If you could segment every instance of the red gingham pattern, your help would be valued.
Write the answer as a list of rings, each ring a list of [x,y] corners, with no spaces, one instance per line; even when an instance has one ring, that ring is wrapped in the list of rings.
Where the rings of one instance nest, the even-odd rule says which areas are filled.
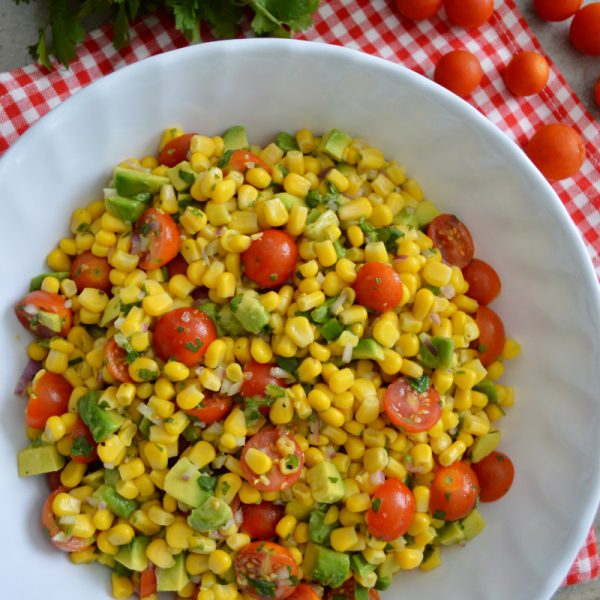
[[[501,69],[520,48],[544,52],[512,0],[500,1],[489,23],[477,30],[467,31],[449,26],[443,11],[432,20],[416,23],[398,18],[391,6],[391,0],[321,0],[313,28],[298,38],[325,42],[361,50],[404,65],[426,76],[431,76],[438,57],[454,48],[466,48],[479,58],[485,73],[482,83],[470,99],[471,103],[509,136],[522,145],[542,123],[559,121],[572,124],[585,140],[588,159],[576,177],[552,184],[584,238],[596,271],[600,275],[600,127],[582,105],[552,62],[548,86],[538,95],[518,99],[509,94],[502,83]],[[137,21],[131,34],[131,46],[118,52],[112,46],[108,36],[110,28],[105,26],[88,34],[70,70],[61,68],[49,74],[36,64],[0,74],[0,155],[32,124],[72,94],[104,75],[146,57],[187,45],[185,38],[176,31],[165,14],[159,13]],[[598,576],[600,566],[594,532],[592,528],[563,585],[586,582]],[[210,32],[203,32],[203,39],[211,40]],[[243,35],[251,35],[246,22]]]

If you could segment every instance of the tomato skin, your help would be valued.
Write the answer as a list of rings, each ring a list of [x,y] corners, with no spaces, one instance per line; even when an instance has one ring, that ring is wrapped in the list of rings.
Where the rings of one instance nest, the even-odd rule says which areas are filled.
[[[150,563],[148,567],[141,573],[140,578],[140,589],[139,593],[140,597],[140,600],[144,600],[147,598],[149,598],[157,593],[157,582],[154,565]]]
[[[44,429],[47,419],[51,416],[59,416],[67,412],[70,395],[73,389],[71,385],[65,378],[60,375],[47,371],[35,380],[25,413],[26,422],[29,427],[40,429]]]
[[[530,51],[524,51],[515,55],[511,60],[504,73],[504,81],[508,89],[516,96],[527,96],[539,93],[546,86],[549,76],[550,71],[549,66],[544,56],[536,52]]]
[[[512,485],[515,471],[513,463],[507,455],[498,451],[494,451],[479,462],[471,465],[478,478],[481,490],[479,497],[482,502],[493,502],[499,500],[508,492]]]
[[[493,0],[444,0],[444,4],[449,21],[457,26],[467,28],[478,28],[489,20],[494,10],[494,4]]]
[[[492,302],[501,292],[501,281],[499,276],[493,267],[484,261],[475,258],[466,266],[462,268],[463,277],[469,285],[467,295],[474,299],[480,304],[486,305]]]
[[[266,393],[266,385],[273,385],[283,387],[285,384],[284,380],[273,376],[270,372],[276,365],[272,363],[261,364],[255,361],[249,361],[244,368],[244,381],[240,390],[242,397],[249,398],[256,396],[264,397]]]
[[[89,452],[87,452],[87,457],[84,453],[76,454],[73,453],[73,447],[71,450],[71,459],[75,462],[84,464],[88,464],[98,459],[97,449],[97,445],[89,429],[78,414],[71,436],[74,444],[77,442],[78,438],[83,438],[84,442],[83,441],[84,446],[89,444]]]
[[[187,366],[191,367],[198,364],[212,341],[216,339],[217,335],[215,324],[206,313],[198,309],[181,307],[173,310],[160,317],[155,326],[153,340],[153,346],[156,353],[164,362],[173,357]]]
[[[356,278],[352,286],[356,294],[356,298],[358,303],[367,308],[379,312],[385,312],[393,309],[401,302],[403,292],[401,279],[394,269],[388,264],[372,261],[364,264],[359,270]]]
[[[391,541],[405,534],[411,525],[415,512],[415,502],[412,492],[402,481],[395,479],[388,479],[373,491],[371,506],[366,513],[366,520],[369,531],[372,535],[385,541]]]
[[[282,428],[267,430],[263,430],[253,435],[246,443],[242,451],[240,462],[244,476],[250,484],[260,491],[277,491],[291,487],[297,481],[301,474],[304,463],[304,454],[293,435],[289,434]],[[294,445],[295,449],[294,454],[298,461],[298,466],[297,470],[289,474],[285,475],[279,470],[278,462],[281,457],[276,446],[277,440],[281,437],[287,437]],[[270,482],[266,483],[259,478],[246,463],[245,456],[250,448],[255,448],[267,454],[273,461],[273,466],[265,476]]]
[[[277,505],[272,502],[263,500],[258,504],[242,504],[241,508],[243,516],[243,521],[241,526],[241,530],[249,535],[253,539],[261,539],[265,540],[274,538],[276,535],[276,526],[279,521],[285,514],[285,509],[283,505]]]
[[[156,208],[148,208],[141,216],[136,225],[136,234],[147,241],[148,249],[141,254],[138,267],[144,270],[153,270],[161,267],[173,259],[178,254],[180,243],[180,233],[177,225],[171,216]]]
[[[530,159],[546,178],[551,181],[564,179],[575,175],[581,167],[585,159],[585,146],[581,137],[571,126],[555,123],[542,126],[536,132],[526,146],[525,151]]]
[[[191,140],[195,133],[188,133],[175,138],[166,143],[159,152],[159,163],[169,167],[173,167],[185,160],[186,160],[190,145]]]
[[[66,487],[61,486],[51,492],[44,503],[41,514],[41,518],[42,526],[46,531],[51,544],[58,549],[63,551],[70,552],[81,551],[91,546],[94,541],[94,537],[86,538],[80,538],[75,536],[71,536],[62,541],[52,539],[61,532],[61,530],[52,511],[52,503],[54,498],[60,493],[69,491]]]
[[[223,172],[226,173],[230,170],[234,170],[243,173],[249,168],[254,167],[261,167],[271,174],[271,168],[265,161],[255,154],[243,149],[238,149],[233,151],[226,165],[223,169]]]
[[[432,18],[440,9],[444,0],[395,0],[395,6],[400,15],[409,19],[417,21]]]
[[[51,492],[62,486],[62,483],[60,477],[61,471],[55,471],[53,472],[47,473],[47,484]]]
[[[471,53],[465,50],[453,50],[441,57],[435,68],[434,75],[434,81],[464,99],[471,95],[471,94],[480,83],[483,76],[483,70],[477,57]]]
[[[600,107],[600,77],[596,82],[596,83],[594,87],[594,96],[595,102],[598,107]]]
[[[583,1],[584,0],[534,0],[534,8],[538,15],[544,20],[553,22],[558,21],[562,21],[572,16],[580,7]]]
[[[387,388],[384,395],[384,408],[388,418],[395,425],[410,433],[418,433],[429,429],[438,422],[441,415],[440,400],[438,394],[431,385],[426,392],[420,393],[414,390],[406,378],[400,377],[391,383]]]
[[[480,350],[480,360],[483,365],[487,367],[499,357],[503,351],[505,340],[505,331],[503,323],[499,316],[491,309],[486,306],[479,306],[476,315],[476,322],[480,331],[479,340],[479,345],[485,347]]]
[[[72,313],[71,309],[65,306],[66,300],[60,295],[40,290],[30,293],[21,300],[15,306],[15,314],[20,323],[27,329],[34,334],[40,337],[49,338],[57,336],[66,337],[70,330],[72,322]],[[61,329],[58,333],[51,330],[37,322],[36,314],[30,314],[31,313],[26,311],[42,311],[58,315],[61,322]]]
[[[288,600],[319,600],[319,597],[316,593],[308,584],[304,583],[300,583],[291,595],[292,596],[288,596]]]
[[[132,383],[133,381],[129,374],[128,365],[126,359],[127,353],[125,350],[118,346],[113,337],[106,342],[104,350],[104,358],[108,370],[111,376],[116,380],[122,383]]]
[[[435,475],[430,487],[430,504],[429,509],[434,518],[441,518],[446,521],[452,521],[464,518],[473,510],[479,494],[480,488],[477,476],[471,467],[466,462],[458,461],[447,467],[440,467]],[[443,518],[440,513],[444,514]]]
[[[76,282],[77,289],[80,293],[84,288],[93,288],[101,290],[108,294],[111,292],[112,286],[110,279],[110,272],[111,268],[107,259],[95,256],[92,252],[88,250],[74,258],[71,267],[71,279]]]
[[[244,547],[238,552],[234,560],[237,583],[240,589],[251,597],[263,600],[264,596],[259,595],[249,580],[274,583],[273,594],[268,597],[276,600],[290,597],[298,584],[291,581],[297,581],[298,568],[289,550],[281,545],[268,541],[255,541]],[[290,579],[275,579],[274,574],[283,568],[288,569]]]
[[[596,2],[587,5],[577,11],[571,23],[570,32],[570,36],[571,42],[575,49],[584,54],[595,56],[600,56],[600,3]]]
[[[245,275],[250,279],[265,288],[271,288],[279,286],[292,276],[298,259],[298,250],[294,239],[286,232],[275,229],[264,230],[260,238],[253,240],[250,246],[242,255]]]
[[[428,227],[427,234],[433,241],[435,247],[439,249],[442,255],[443,260],[448,264],[457,266],[461,269],[469,264],[472,260],[474,256],[474,245],[472,237],[467,227],[456,216],[448,214],[441,214],[434,218]]]
[[[224,396],[206,396],[199,406],[185,411],[189,415],[199,420],[207,426],[217,421],[219,421],[229,414],[233,405],[233,401],[230,397]]]
[[[169,278],[173,278],[176,274],[187,275],[188,262],[185,259],[181,254],[177,254],[173,259],[166,264],[167,269]]]

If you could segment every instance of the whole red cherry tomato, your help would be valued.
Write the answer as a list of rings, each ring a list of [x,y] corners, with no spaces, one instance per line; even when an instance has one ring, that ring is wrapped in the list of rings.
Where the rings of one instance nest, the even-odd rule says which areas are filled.
[[[507,455],[500,452],[494,451],[479,462],[471,465],[476,474],[481,488],[480,495],[481,502],[492,502],[500,499],[508,492],[512,485],[515,471],[513,463]]]
[[[295,241],[288,233],[275,229],[271,229],[262,232],[261,236],[257,239],[253,240],[250,246],[242,255],[245,275],[250,279],[265,288],[277,287],[287,280],[293,274],[298,258],[298,249]]]
[[[192,133],[188,133],[175,138],[166,143],[161,149],[159,155],[159,163],[171,167],[175,166],[186,159],[189,150],[192,137],[197,134]]]
[[[548,80],[550,71],[549,66],[544,56],[536,52],[530,51],[524,51],[515,55],[511,60],[504,73],[504,81],[508,89],[516,96],[526,96],[539,93],[546,85]]]
[[[26,422],[29,427],[39,429],[43,429],[48,418],[52,416],[59,416],[67,412],[70,396],[73,389],[70,383],[63,376],[47,371],[39,377],[35,379],[30,397],[25,412]]]
[[[430,502],[429,509],[433,517],[446,521],[452,521],[464,518],[473,510],[479,494],[480,488],[476,474],[466,462],[458,461],[447,467],[439,467],[430,486]]]
[[[403,293],[402,282],[399,276],[393,268],[388,264],[373,261],[365,263],[359,270],[352,287],[356,293],[356,299],[358,303],[367,308],[379,312],[384,312],[392,310],[401,302]]]
[[[570,18],[579,9],[583,1],[584,0],[534,0],[534,6],[535,10],[540,17],[547,21],[560,21]]]
[[[85,251],[74,258],[71,267],[71,278],[76,284],[78,292],[86,288],[96,288],[110,294],[112,286],[110,279],[110,273],[111,267],[106,258],[97,257],[90,251]]]
[[[444,0],[444,4],[448,18],[454,25],[466,28],[478,28],[489,20],[493,12],[494,6],[493,0]]]
[[[479,306],[476,315],[476,322],[480,332],[479,339],[479,346],[480,360],[483,365],[487,367],[499,357],[503,350],[505,342],[505,331],[503,323],[499,316],[491,309],[486,306]]]
[[[473,259],[469,264],[462,269],[463,277],[469,285],[468,295],[480,304],[486,305],[493,301],[499,294],[501,290],[501,280],[494,268],[483,260],[477,259]]]
[[[241,530],[246,533],[253,539],[261,539],[265,540],[274,538],[276,535],[276,526],[279,521],[285,514],[285,507],[263,499],[259,504],[241,504],[243,519]]]
[[[387,479],[384,483],[380,484],[372,494],[371,506],[368,510],[365,517],[368,529],[372,536],[379,538],[385,541],[391,541],[405,534],[411,525],[415,512],[415,502],[412,492],[403,482],[396,479]]]
[[[587,5],[577,11],[571,23],[570,32],[571,43],[580,52],[587,55],[600,56],[600,3],[596,2]]]
[[[438,12],[442,5],[443,0],[395,0],[395,4],[398,11],[401,15],[409,19],[417,21],[431,18]]]
[[[480,63],[476,56],[465,50],[454,50],[441,57],[436,66],[434,73],[434,81],[462,98],[468,98],[478,85],[479,85],[483,75],[483,71]]]

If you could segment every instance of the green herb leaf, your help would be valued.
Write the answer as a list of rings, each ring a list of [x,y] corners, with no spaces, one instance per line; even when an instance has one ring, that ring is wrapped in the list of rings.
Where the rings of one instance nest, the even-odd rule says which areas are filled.
[[[248,582],[260,597],[270,599],[275,597],[275,590],[277,585],[274,581],[270,581],[256,580],[248,577]]]
[[[275,356],[275,360],[277,365],[282,369],[290,373],[294,374],[299,364],[299,360],[295,358],[291,358],[278,356]]]
[[[71,11],[68,0],[51,0],[50,4],[49,13],[50,25],[52,33],[52,51],[56,58],[67,68],[69,63],[76,58],[76,46],[83,41],[85,32],[80,20],[79,16]]]
[[[407,378],[410,385],[417,393],[424,393],[428,390],[429,386],[429,378],[427,375],[423,375],[419,378]]]
[[[153,370],[147,369],[142,369],[139,369],[139,376],[142,380],[147,381],[152,381],[158,378],[158,372]]]
[[[175,19],[175,25],[178,30],[183,33],[186,38],[192,42],[196,43],[201,41],[200,30],[201,12],[200,3],[196,0],[166,0],[165,5],[170,8]]]
[[[436,519],[445,520],[446,518],[446,514],[444,511],[437,509],[436,509],[433,514],[433,517]]]
[[[29,47],[29,52],[33,59],[37,59],[37,63],[49,70],[53,69],[46,43],[46,27],[44,27],[39,29],[38,43]],[[81,223],[79,227],[88,224]]]
[[[185,344],[184,343],[184,348],[194,353],[199,351],[202,347],[204,343],[199,339],[201,338],[196,338],[195,343],[189,342]]]
[[[71,456],[82,456],[88,458],[92,455],[93,451],[93,447],[84,435],[81,435],[75,438],[74,438],[71,449]]]
[[[206,473],[201,473],[197,481],[200,488],[211,493],[214,492],[217,482],[217,476],[212,476]]]
[[[371,507],[374,513],[378,513],[378,511],[380,507],[382,501],[381,498],[376,498],[372,500]]]

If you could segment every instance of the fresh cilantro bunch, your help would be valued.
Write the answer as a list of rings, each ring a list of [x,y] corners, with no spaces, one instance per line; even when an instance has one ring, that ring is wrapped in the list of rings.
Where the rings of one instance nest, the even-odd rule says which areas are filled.
[[[176,27],[192,42],[200,42],[200,25],[204,23],[211,27],[217,38],[231,38],[236,34],[246,13],[252,17],[251,26],[256,35],[280,37],[289,37],[298,32],[308,29],[312,24],[312,15],[318,7],[320,0],[49,0],[47,23],[40,29],[37,43],[29,47],[31,55],[43,66],[52,69],[51,55],[66,67],[75,58],[77,46],[83,41],[85,33],[84,20],[91,17],[97,21],[110,19],[112,26],[112,38],[115,48],[120,49],[128,45],[130,40],[129,34],[130,22],[143,14],[163,8],[172,15]],[[30,2],[30,0],[12,0],[17,4]]]

